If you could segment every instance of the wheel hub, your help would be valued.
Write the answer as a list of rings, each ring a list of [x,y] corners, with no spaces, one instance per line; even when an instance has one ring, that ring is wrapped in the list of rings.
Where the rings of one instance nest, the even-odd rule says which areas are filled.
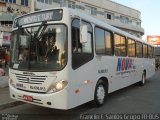
[[[105,95],[105,90],[103,86],[101,84],[97,89],[97,98],[100,104],[101,102],[101,105],[104,101]]]

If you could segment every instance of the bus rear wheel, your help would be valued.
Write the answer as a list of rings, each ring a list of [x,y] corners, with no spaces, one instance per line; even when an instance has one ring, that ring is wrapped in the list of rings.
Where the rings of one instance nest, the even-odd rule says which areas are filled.
[[[103,105],[105,103],[108,92],[107,94],[108,91],[107,90],[106,84],[101,80],[99,80],[97,84],[95,89],[94,100],[94,106],[99,107]]]

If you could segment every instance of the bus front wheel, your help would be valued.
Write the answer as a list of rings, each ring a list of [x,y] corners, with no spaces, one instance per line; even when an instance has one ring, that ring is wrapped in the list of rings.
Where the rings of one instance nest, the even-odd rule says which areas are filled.
[[[108,92],[107,94],[107,88],[105,83],[101,80],[99,80],[97,84],[95,89],[94,100],[94,104],[96,107],[100,107],[101,106],[105,103]]]

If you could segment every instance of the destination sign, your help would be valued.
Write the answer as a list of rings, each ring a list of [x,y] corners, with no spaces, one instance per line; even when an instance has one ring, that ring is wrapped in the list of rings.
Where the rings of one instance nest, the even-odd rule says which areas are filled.
[[[57,21],[62,19],[62,10],[52,10],[48,11],[43,11],[34,13],[20,17],[16,19],[15,18],[14,27],[16,27],[28,24],[40,22],[46,21],[50,21],[54,20],[52,21]]]

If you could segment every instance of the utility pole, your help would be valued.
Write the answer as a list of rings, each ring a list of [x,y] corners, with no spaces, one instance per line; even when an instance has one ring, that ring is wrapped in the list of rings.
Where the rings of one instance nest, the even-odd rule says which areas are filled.
[[[31,0],[31,4],[30,2],[31,6],[30,4],[31,8],[30,6],[30,12],[34,12],[35,10],[36,1],[35,0]]]
[[[4,32],[0,31],[0,48],[2,46],[3,42],[3,33]]]

